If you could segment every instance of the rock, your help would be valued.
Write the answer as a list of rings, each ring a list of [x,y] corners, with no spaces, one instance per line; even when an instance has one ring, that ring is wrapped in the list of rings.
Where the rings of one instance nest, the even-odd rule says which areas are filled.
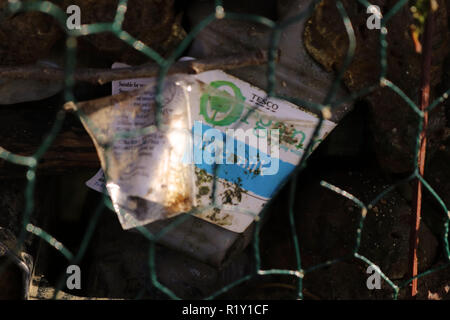
[[[176,17],[174,7],[174,0],[129,0],[122,28],[134,37],[158,52],[163,55],[168,55],[179,43],[184,38],[185,33],[180,24],[180,19]],[[118,38],[111,33],[101,33],[99,34],[91,35],[81,38],[81,41],[88,41],[84,45],[84,50],[96,51],[109,61],[109,63],[116,61],[134,65],[145,61],[149,61],[149,58],[136,50],[123,41]],[[81,23],[84,24],[108,22],[113,22],[116,12],[118,1],[102,0],[71,0],[66,2],[66,6],[72,4],[80,6],[81,12]],[[83,46],[83,42],[79,45]]]
[[[28,289],[31,278],[31,274],[33,267],[33,260],[31,256],[24,252],[21,252],[17,254],[14,251],[17,245],[17,241],[13,234],[8,229],[0,227],[0,289],[0,299],[5,300],[10,300],[27,299],[28,295]]]
[[[175,226],[157,241],[159,243],[169,248],[183,252],[190,257],[217,268],[221,268],[236,256],[237,256],[251,243],[254,227],[252,223],[243,233],[236,233],[196,217],[188,217],[185,221]],[[149,231],[155,234],[168,227],[176,221],[176,217],[173,218],[154,222],[145,226]]]
[[[447,137],[440,146],[439,149],[431,159],[425,169],[425,178],[430,185],[442,200],[447,207],[447,209],[450,208],[450,129],[447,127],[446,132]],[[424,194],[424,207],[427,213],[423,218],[430,226],[435,233],[438,234],[440,239],[444,236],[444,224],[448,218],[448,214],[444,210],[437,201],[436,198],[425,189]]]
[[[351,111],[340,121],[338,126],[329,134],[324,142],[315,152],[320,152],[320,155],[330,157],[351,158],[355,159],[365,152],[370,148],[370,143],[368,143],[368,131],[365,123],[367,120],[367,104],[359,103],[355,103],[355,108]]]
[[[64,85],[62,81],[44,81],[29,79],[4,79],[0,81],[0,105],[15,104],[24,102],[40,100],[48,98],[56,94],[62,90]],[[46,59],[46,60],[37,61],[36,65],[50,66],[55,67],[61,67],[55,61]]]
[[[366,204],[393,182],[384,177],[379,168],[366,164],[359,167],[350,165],[343,169],[331,164],[326,166],[315,160],[316,165],[307,169],[298,177],[296,203],[294,210],[303,268],[307,269],[332,259],[350,257],[343,262],[329,266],[305,275],[305,288],[324,299],[347,298],[390,298],[393,291],[383,282],[382,291],[366,289],[366,281],[368,277],[366,264],[351,257],[355,246],[360,210],[354,203],[346,198],[320,186],[320,181],[324,180],[354,195]],[[377,264],[385,274],[393,280],[408,279],[409,236],[411,216],[411,206],[394,190],[381,200],[368,214],[362,231],[361,246],[358,252]],[[269,268],[296,269],[295,253],[289,228],[286,204],[279,206],[277,214],[270,217],[261,235],[261,249],[263,253],[263,268]],[[438,256],[439,243],[426,224],[422,223],[420,231],[419,254],[419,270],[424,271],[433,266]],[[287,203],[286,190],[278,201],[282,203]]]
[[[375,144],[378,160],[384,169],[397,173],[412,171],[414,165],[413,161],[418,123],[418,117],[399,95],[383,86],[366,97],[371,106],[370,126]],[[418,103],[420,85],[421,67],[420,55],[416,54],[409,33],[405,31],[414,20],[406,4],[389,22],[387,40],[389,45],[387,53],[388,65],[387,78],[401,89],[414,101]],[[343,64],[348,45],[348,37],[334,1],[321,1],[305,28],[304,39],[308,52],[329,72],[337,71]],[[355,55],[350,66],[344,76],[344,83],[353,93],[371,85],[378,85],[378,77],[380,72],[379,41],[379,30],[369,30],[366,26],[366,8],[355,1],[342,1],[351,20],[355,33],[357,45]],[[437,45],[433,46],[432,81],[432,97],[438,94],[435,89],[443,74],[443,61],[449,50],[448,41],[449,37],[446,10],[439,10],[436,16],[436,30],[433,41]],[[443,108],[437,108],[430,114],[428,136],[430,153],[437,149],[437,141],[442,140],[442,130],[445,123]],[[394,5],[393,1],[378,0],[370,3],[380,6],[383,14]],[[445,8],[445,2],[439,1],[440,7]]]
[[[222,5],[223,5],[225,12],[229,12],[245,14],[250,14],[262,16],[276,21],[278,15],[277,8],[279,1],[273,0],[260,1],[256,0],[229,0],[227,1],[223,1]],[[214,1],[206,0],[193,0],[188,3],[190,4],[185,4],[185,12],[190,28],[194,27],[200,23],[209,15],[215,12],[215,5]]]
[[[62,30],[58,27],[55,19],[48,15],[40,12],[20,12],[1,20],[0,25],[0,65],[16,65],[34,63],[39,59],[43,58],[48,54],[55,43],[63,34]],[[9,0],[0,0],[0,11],[5,10]]]
[[[0,216],[0,299],[27,299],[30,282],[36,257],[37,247],[39,243],[39,239],[36,240],[30,233],[26,232],[24,242],[19,244],[18,242],[23,224],[23,215],[25,207],[24,193],[25,183],[24,179],[3,179],[0,184],[0,209],[2,213]],[[52,193],[47,179],[38,179],[36,186],[35,197],[34,202],[35,208],[30,217],[30,222],[38,226],[43,226],[44,216],[49,214],[49,210],[48,201]]]
[[[290,25],[282,32],[278,48],[280,55],[276,68],[276,93],[280,95],[302,99],[309,102],[322,103],[324,100],[333,80],[333,75],[326,72],[309,56],[304,47],[301,36],[305,21],[303,20]],[[222,19],[213,21],[198,34],[189,51],[189,55],[198,58],[224,55],[258,49],[268,49],[272,29],[257,23],[237,20]],[[267,90],[267,66],[258,66],[237,69],[229,72],[232,74],[262,89]],[[286,20],[306,9],[309,4],[304,1],[293,1],[290,5],[290,10],[286,10],[286,15],[277,17],[281,20]],[[333,111],[332,120],[338,122],[351,108],[351,104],[343,104]],[[335,98],[339,100],[345,98],[346,94],[344,88],[339,88]],[[195,16],[195,22],[199,21],[202,17]],[[211,12],[205,9],[205,16]]]
[[[29,300],[51,300],[54,298],[56,289],[48,283],[47,279],[42,275],[38,276],[34,275],[32,281],[30,288]],[[74,295],[67,293],[60,289],[56,295],[56,300],[108,300],[106,299],[91,297],[85,297]]]
[[[380,290],[368,290],[366,283],[367,279],[370,275],[366,273],[367,265],[361,261],[353,259],[348,261],[340,262],[312,272],[305,276],[305,287],[312,291],[320,298],[326,300],[345,300],[386,299],[392,299],[393,290],[382,280]]]
[[[91,262],[89,266],[87,283],[89,295],[97,297],[120,298],[135,298],[142,290],[146,289],[143,298],[167,298],[164,294],[152,286],[150,279],[149,256],[150,242],[139,233],[122,230],[116,218],[112,212],[104,212],[93,240],[93,246],[89,256]],[[156,245],[155,255],[156,275],[159,282],[166,286],[178,296],[187,299],[197,299],[206,297],[224,286],[246,275],[252,270],[252,264],[250,260],[251,252],[245,252],[237,256],[222,268],[216,268],[191,258],[180,252]]]
[[[22,80],[0,80],[0,105],[13,104],[44,99],[52,96],[58,93],[62,89],[63,85],[60,83],[53,83],[45,81],[41,81],[26,79]]]
[[[48,99],[21,104],[0,106],[0,135],[2,139],[1,146],[11,152],[26,156],[34,154],[42,143],[43,138],[48,134],[55,120],[57,113],[63,102],[63,97],[57,95]],[[47,173],[74,171],[78,172],[84,168],[98,168],[99,162],[95,148],[89,136],[83,128],[78,118],[72,115],[67,115],[61,130],[48,150],[44,154],[38,166],[38,173],[44,173],[44,167]],[[0,159],[0,176],[7,177],[19,176],[25,178],[26,167],[16,165]],[[23,189],[18,189],[14,195],[23,195]]]

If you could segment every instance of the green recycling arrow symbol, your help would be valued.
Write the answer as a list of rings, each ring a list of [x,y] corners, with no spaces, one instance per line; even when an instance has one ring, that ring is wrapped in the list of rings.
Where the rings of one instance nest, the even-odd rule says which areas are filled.
[[[210,86],[217,89],[224,86],[231,88],[235,97],[227,96],[228,92],[224,91],[224,96],[213,95],[206,93],[201,96],[200,103],[200,114],[204,117],[205,121],[213,125],[224,126],[231,124],[239,119],[244,109],[244,104],[245,98],[242,94],[240,89],[232,82],[221,80],[223,81],[215,81],[210,83]]]

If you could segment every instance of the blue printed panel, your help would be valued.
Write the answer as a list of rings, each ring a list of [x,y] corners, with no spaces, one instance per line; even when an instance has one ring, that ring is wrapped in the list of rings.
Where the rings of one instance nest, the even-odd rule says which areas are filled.
[[[197,168],[205,170],[208,174],[214,174],[215,168],[217,177],[237,184],[242,188],[251,192],[258,196],[266,198],[270,198],[276,190],[278,186],[289,174],[296,166],[277,158],[272,157],[268,154],[260,152],[259,155],[257,149],[241,141],[227,135],[221,131],[205,124],[199,121],[195,121],[193,128],[194,141],[193,145],[194,161]],[[214,164],[215,153],[214,152],[216,139],[220,139],[223,145],[222,164]],[[274,174],[261,174],[269,171],[270,167],[278,169]],[[239,159],[238,154],[242,155],[244,149],[245,160]],[[227,160],[234,163],[226,164]],[[265,158],[265,162],[260,160]]]

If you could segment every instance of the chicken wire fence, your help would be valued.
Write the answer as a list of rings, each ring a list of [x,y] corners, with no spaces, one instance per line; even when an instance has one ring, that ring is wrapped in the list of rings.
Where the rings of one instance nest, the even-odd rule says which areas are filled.
[[[303,299],[303,278],[310,272],[352,258],[359,259],[378,272],[393,291],[393,298],[397,300],[400,289],[407,286],[416,279],[450,266],[450,250],[448,240],[448,232],[450,219],[448,208],[442,199],[421,174],[419,168],[419,156],[424,119],[429,112],[445,100],[450,92],[450,88],[441,96],[422,109],[397,86],[386,78],[388,68],[387,63],[387,23],[409,0],[400,0],[382,17],[379,33],[380,66],[381,70],[377,83],[350,95],[343,101],[334,100],[335,93],[355,53],[356,39],[351,22],[342,3],[336,0],[336,5],[345,26],[349,43],[348,50],[343,64],[322,103],[314,103],[295,98],[277,95],[275,91],[275,75],[277,48],[281,32],[290,25],[310,16],[319,0],[313,1],[305,11],[285,21],[275,22],[263,16],[226,12],[222,5],[222,1],[215,1],[215,10],[191,30],[191,31],[168,58],[164,58],[155,51],[122,29],[122,25],[129,0],[119,0],[114,20],[108,23],[83,24],[79,30],[69,30],[66,26],[67,15],[56,5],[46,1],[26,1],[9,0],[8,5],[9,14],[24,11],[38,11],[49,15],[56,19],[65,31],[66,35],[65,50],[65,77],[64,98],[66,102],[75,101],[73,90],[75,82],[74,74],[76,63],[77,37],[104,32],[111,33],[158,64],[159,68],[156,90],[156,116],[161,112],[163,82],[171,66],[182,54],[199,33],[203,29],[216,19],[230,19],[251,21],[271,28],[271,34],[267,65],[268,96],[282,98],[298,105],[304,105],[317,112],[319,119],[312,138],[306,146],[304,155],[295,169],[277,190],[277,192],[289,182],[289,220],[297,267],[291,270],[278,269],[262,270],[259,241],[261,221],[255,217],[255,227],[253,235],[253,245],[255,264],[254,272],[227,285],[205,299],[212,299],[236,286],[257,276],[272,275],[288,275],[297,278],[297,297]],[[415,170],[410,176],[388,187],[367,204],[347,192],[322,180],[321,185],[352,201],[360,210],[359,224],[355,234],[353,251],[351,255],[341,257],[307,268],[303,268],[297,233],[295,226],[294,203],[297,175],[306,166],[307,156],[311,151],[324,121],[335,108],[343,103],[354,101],[380,87],[387,87],[400,96],[415,113],[417,117],[417,132],[414,162]],[[443,236],[442,240],[446,263],[423,272],[398,284],[394,283],[376,264],[359,252],[362,233],[366,216],[379,201],[401,184],[413,181],[418,180],[438,202],[445,217]],[[47,242],[62,254],[72,264],[77,264],[82,260],[92,236],[102,210],[111,201],[105,193],[92,218],[84,235],[78,252],[72,253],[62,243],[40,228],[30,223],[34,205],[33,200],[36,181],[36,173],[39,162],[61,130],[66,111],[60,109],[50,131],[34,154],[30,156],[17,155],[0,147],[0,158],[17,165],[26,167],[25,206],[17,248],[21,247],[25,240],[27,233],[32,233]],[[151,283],[170,298],[179,299],[170,289],[158,281],[155,265],[155,249],[156,241],[172,228],[183,221],[188,214],[177,218],[173,223],[154,235],[142,226],[136,228],[150,243],[148,262]],[[57,285],[54,298],[64,285],[63,278]],[[77,113],[81,120],[90,121],[79,109]],[[358,0],[361,6],[370,7],[370,3],[364,0]],[[259,216],[265,214],[265,208]]]

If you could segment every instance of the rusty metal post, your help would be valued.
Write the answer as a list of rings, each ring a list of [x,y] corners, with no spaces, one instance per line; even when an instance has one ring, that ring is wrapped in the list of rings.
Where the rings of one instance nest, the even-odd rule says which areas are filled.
[[[430,84],[431,78],[430,74],[432,54],[433,18],[433,13],[434,9],[430,4],[430,10],[426,18],[425,29],[423,38],[422,65],[421,97],[420,110],[424,112],[423,117],[423,126],[420,135],[418,162],[417,164],[420,175],[423,176],[425,165],[427,140],[426,133],[428,122],[428,113],[426,110],[429,104],[430,96]],[[417,255],[419,240],[419,233],[421,217],[422,199],[422,184],[420,180],[416,183],[415,205],[411,223],[410,242],[410,265],[411,277],[415,278],[418,274],[418,259]],[[417,294],[417,278],[412,280],[411,297],[415,298]]]

